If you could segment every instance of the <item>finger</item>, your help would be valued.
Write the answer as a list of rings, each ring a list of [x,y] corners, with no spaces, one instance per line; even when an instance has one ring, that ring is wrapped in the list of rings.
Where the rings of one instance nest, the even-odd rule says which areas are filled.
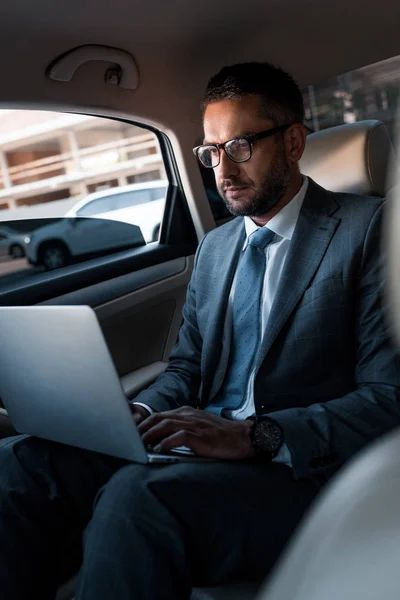
[[[139,424],[138,429],[139,433],[142,435],[148,430],[150,429],[165,418],[165,413],[153,413],[155,414],[151,415],[145,419]]]
[[[188,410],[186,406],[185,409],[187,410],[182,410],[181,408],[163,412],[155,413],[141,422],[138,428],[140,434],[143,435],[147,431],[165,419],[170,418],[183,421],[190,419],[194,417],[198,418],[203,412],[198,410],[194,413],[195,409]]]
[[[191,449],[195,454],[200,455],[201,456],[204,444],[202,444],[201,439],[195,432],[180,430],[167,437],[160,441],[154,449],[157,453],[160,452],[166,452],[174,448],[181,446],[185,446]]]
[[[199,413],[204,412],[199,409],[191,406],[184,405],[186,406],[182,406],[177,409],[176,408],[176,413],[179,414],[196,415]]]
[[[155,444],[164,438],[178,431],[182,430],[182,431],[190,429],[193,430],[192,422],[191,423],[177,419],[167,418],[156,424],[150,429],[145,432],[142,436],[143,443],[146,445],[151,445],[151,446]]]
[[[143,416],[137,411],[136,411],[132,414],[134,422],[138,425],[142,420],[143,422]]]

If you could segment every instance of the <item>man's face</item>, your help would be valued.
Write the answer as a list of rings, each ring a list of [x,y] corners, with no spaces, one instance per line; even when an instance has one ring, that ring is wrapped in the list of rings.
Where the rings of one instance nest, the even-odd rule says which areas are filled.
[[[256,141],[252,147],[252,155],[249,161],[242,163],[236,163],[229,159],[224,150],[220,150],[220,164],[214,169],[217,186],[220,194],[231,213],[236,216],[263,216],[275,207],[287,191],[291,175],[291,167],[286,157],[282,134],[279,133],[271,137]],[[260,109],[260,98],[255,95],[236,100],[224,100],[213,103],[207,106],[204,117],[204,142],[208,144],[222,143],[233,138],[256,133],[273,128],[277,125],[271,120],[262,116]]]

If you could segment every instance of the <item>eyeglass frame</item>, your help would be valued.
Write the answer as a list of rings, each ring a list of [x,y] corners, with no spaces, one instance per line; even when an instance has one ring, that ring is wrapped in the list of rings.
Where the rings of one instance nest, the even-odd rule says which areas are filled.
[[[250,135],[244,135],[235,137],[228,140],[223,143],[215,144],[203,144],[193,148],[193,153],[201,165],[205,168],[209,169],[218,167],[220,163],[221,148],[223,149],[231,162],[241,163],[246,162],[252,158],[252,147],[254,142],[274,135],[284,131],[296,123],[291,123],[272,128],[272,129],[262,131],[258,133]],[[232,141],[244,139],[249,143],[250,157],[243,160],[235,160],[229,156],[225,148],[225,145]],[[216,165],[207,166],[199,159],[198,152],[201,147],[216,147],[219,153],[219,159]]]

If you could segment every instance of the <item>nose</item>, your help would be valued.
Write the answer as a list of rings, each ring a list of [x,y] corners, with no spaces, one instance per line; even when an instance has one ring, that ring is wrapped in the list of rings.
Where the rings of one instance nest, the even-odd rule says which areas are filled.
[[[215,169],[216,180],[227,180],[232,178],[232,177],[236,178],[240,173],[240,164],[233,161],[228,157],[225,151],[221,149],[220,154],[220,161],[219,165]]]

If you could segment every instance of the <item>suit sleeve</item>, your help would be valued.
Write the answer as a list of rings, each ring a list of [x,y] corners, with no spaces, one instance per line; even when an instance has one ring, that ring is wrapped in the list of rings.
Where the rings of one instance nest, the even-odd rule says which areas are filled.
[[[185,405],[196,406],[201,377],[201,366],[202,338],[198,328],[196,314],[196,269],[201,248],[206,236],[204,236],[199,245],[195,256],[193,273],[187,290],[186,301],[183,311],[183,323],[180,330],[178,340],[170,355],[168,367],[149,388],[143,391],[135,397],[134,401],[148,406],[155,411],[163,411],[175,409]]]
[[[400,424],[400,357],[392,342],[388,324],[385,320],[383,300],[383,278],[380,245],[383,204],[375,213],[369,225],[365,239],[359,273],[355,306],[356,344],[355,390],[342,397],[322,403],[316,403],[304,408],[291,408],[269,414],[284,429],[285,441],[290,452],[294,474],[297,479],[337,468],[369,442],[379,437]]]

